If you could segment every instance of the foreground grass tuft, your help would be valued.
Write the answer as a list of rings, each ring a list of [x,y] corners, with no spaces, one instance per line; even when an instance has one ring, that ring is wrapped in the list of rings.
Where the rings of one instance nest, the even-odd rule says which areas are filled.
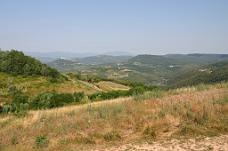
[[[35,142],[36,146],[39,148],[49,147],[48,146],[49,141],[46,136],[42,135],[38,136],[37,135]]]

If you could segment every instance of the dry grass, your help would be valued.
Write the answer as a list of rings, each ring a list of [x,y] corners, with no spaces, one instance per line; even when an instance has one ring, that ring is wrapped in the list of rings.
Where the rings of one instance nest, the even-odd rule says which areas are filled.
[[[228,91],[227,87],[222,86],[216,87],[210,87],[205,90],[192,90],[186,91],[176,94],[170,92],[158,99],[151,99],[143,101],[135,101],[131,98],[123,99],[117,99],[110,101],[97,102],[89,105],[75,106],[69,106],[57,109],[42,111],[31,111],[25,118],[19,118],[12,116],[1,117],[0,124],[0,136],[5,136],[0,138],[0,150],[49,150],[84,150],[91,149],[117,144],[122,144],[134,141],[146,141],[150,142],[155,140],[160,140],[174,137],[204,135],[211,136],[223,133],[227,134],[228,130],[228,109],[227,98]],[[36,140],[41,136],[49,143],[44,147],[38,149]]]
[[[129,90],[129,87],[121,84],[116,83],[109,81],[102,81],[95,84],[101,89],[105,91],[116,90]]]

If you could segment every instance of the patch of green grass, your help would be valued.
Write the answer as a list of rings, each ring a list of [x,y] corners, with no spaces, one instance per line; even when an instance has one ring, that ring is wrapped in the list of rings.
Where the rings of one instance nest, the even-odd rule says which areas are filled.
[[[15,136],[14,135],[11,139],[11,144],[14,145],[18,144],[19,142],[17,137]]]
[[[35,143],[38,148],[43,148],[48,146],[49,141],[47,137],[43,135],[39,135],[41,136],[37,136],[35,140]]]

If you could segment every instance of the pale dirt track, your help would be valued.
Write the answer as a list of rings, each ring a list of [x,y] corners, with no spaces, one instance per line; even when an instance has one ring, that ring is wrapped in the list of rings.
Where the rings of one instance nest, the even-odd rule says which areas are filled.
[[[162,141],[158,141],[151,144],[146,143],[138,144],[126,144],[109,148],[103,149],[98,149],[94,151],[228,151],[228,135],[222,135],[220,136],[214,137],[210,137],[190,139],[175,139]]]

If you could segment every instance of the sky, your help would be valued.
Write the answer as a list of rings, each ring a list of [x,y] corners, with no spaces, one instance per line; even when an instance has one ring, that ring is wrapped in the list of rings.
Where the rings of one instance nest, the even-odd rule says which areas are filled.
[[[0,48],[5,50],[8,49],[17,49],[22,51],[37,52],[58,52],[91,53],[126,52],[136,54],[144,53],[153,54],[182,53],[228,53],[228,0],[0,0]]]

